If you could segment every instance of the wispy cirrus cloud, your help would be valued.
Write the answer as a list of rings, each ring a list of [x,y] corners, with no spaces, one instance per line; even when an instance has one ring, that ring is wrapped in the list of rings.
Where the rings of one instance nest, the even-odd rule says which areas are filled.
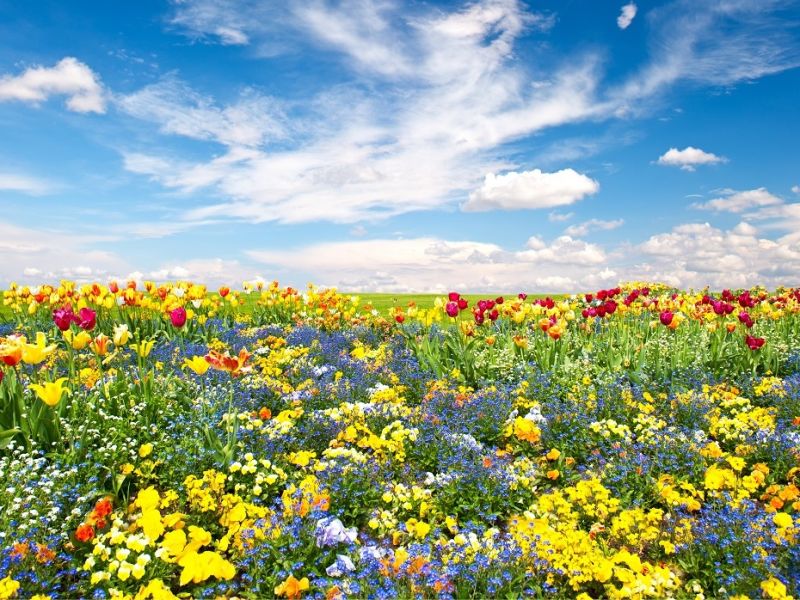
[[[591,219],[581,223],[567,227],[564,232],[567,235],[575,237],[582,237],[591,232],[598,231],[607,231],[619,228],[625,223],[623,219],[606,220],[598,219]]]
[[[226,218],[250,221],[292,223],[321,220],[344,222],[380,219],[416,210],[503,208],[503,201],[488,202],[479,192],[487,175],[544,168],[508,156],[507,144],[565,124],[616,119],[647,110],[669,87],[686,80],[705,85],[730,85],[798,65],[794,32],[773,14],[781,6],[778,1],[732,0],[724,3],[677,1],[647,13],[651,50],[646,60],[619,83],[605,84],[600,51],[570,54],[562,63],[546,64],[519,60],[518,41],[524,34],[543,37],[556,21],[553,15],[531,11],[517,0],[480,0],[451,10],[382,0],[302,1],[281,4],[238,0],[183,0],[174,4],[170,25],[194,39],[246,46],[258,53],[297,50],[324,53],[326,60],[338,60],[354,77],[309,98],[273,98],[251,89],[227,106],[200,95],[173,77],[120,100],[118,105],[132,115],[155,123],[163,133],[213,141],[224,147],[206,160],[150,147],[126,149],[125,166],[172,189],[188,193],[209,191],[218,199],[188,212],[184,218],[195,220]],[[666,153],[663,162],[689,170],[724,158],[691,147]],[[595,153],[598,142],[562,151],[562,162],[547,165],[555,172],[568,168],[570,160]],[[298,111],[288,121],[282,108],[291,105]],[[539,208],[541,203],[511,203],[524,208]],[[281,135],[279,146],[270,142]]]
[[[56,190],[58,186],[52,182],[47,180],[16,173],[0,172],[0,191],[6,191],[17,192],[34,196],[43,195],[50,193]]]

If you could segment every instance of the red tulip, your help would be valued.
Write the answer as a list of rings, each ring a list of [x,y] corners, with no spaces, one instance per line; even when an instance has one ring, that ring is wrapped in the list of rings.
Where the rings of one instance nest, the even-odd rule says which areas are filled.
[[[87,331],[93,330],[96,325],[96,313],[94,310],[85,307],[80,310],[77,317],[77,323],[79,327]]]
[[[448,295],[448,300],[452,302],[456,302],[460,299],[460,294],[456,292],[450,292]]]
[[[445,308],[447,314],[451,317],[456,317],[459,312],[459,307],[456,302],[450,301],[452,302],[448,302]]]
[[[745,339],[746,343],[750,350],[755,351],[760,349],[765,343],[765,338],[757,338],[752,336],[748,334]]]
[[[173,326],[177,328],[182,328],[185,324],[187,319],[187,315],[186,311],[183,307],[179,307],[170,311],[170,318]]]
[[[468,308],[468,304],[467,300],[463,298],[459,298],[457,302],[457,307],[458,305],[459,310],[464,310]]]
[[[76,317],[73,312],[71,306],[66,306],[53,311],[53,320],[59,330],[65,331],[70,328],[71,323],[75,321]]]
[[[673,312],[667,311],[662,311],[660,314],[660,321],[663,325],[668,326],[672,323],[674,316]]]
[[[495,301],[496,304],[502,304],[504,303],[504,299],[502,296],[496,298]]]
[[[526,300],[527,296],[527,294],[523,292],[522,292],[518,294],[518,298],[523,301]]]

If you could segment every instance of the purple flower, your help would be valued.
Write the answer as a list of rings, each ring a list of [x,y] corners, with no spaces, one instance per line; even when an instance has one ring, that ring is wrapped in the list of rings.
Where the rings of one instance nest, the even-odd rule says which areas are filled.
[[[345,528],[343,524],[338,518],[332,517],[328,517],[319,520],[316,525],[315,532],[315,536],[318,547],[333,546],[342,543],[353,543],[357,537],[357,530],[355,527],[349,528]]]

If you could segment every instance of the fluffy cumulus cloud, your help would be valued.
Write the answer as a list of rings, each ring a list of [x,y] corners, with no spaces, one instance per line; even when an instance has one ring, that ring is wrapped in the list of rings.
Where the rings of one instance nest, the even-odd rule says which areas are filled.
[[[49,97],[59,95],[67,97],[66,105],[69,110],[81,113],[105,113],[106,103],[99,77],[85,64],[72,57],[66,57],[52,67],[37,66],[28,68],[20,76],[7,75],[0,77],[0,101],[18,101],[36,104],[46,101]]]
[[[623,219],[608,220],[594,219],[590,219],[590,220],[571,226],[565,229],[565,234],[570,236],[581,237],[593,231],[606,231],[616,229],[622,226],[625,223]]]
[[[513,171],[503,175],[487,174],[481,187],[470,194],[469,199],[462,209],[468,211],[482,211],[494,209],[503,209],[507,210],[548,208],[571,204],[597,192],[599,188],[598,182],[572,169],[566,169],[551,173],[543,172],[538,169],[529,171],[517,172]]]
[[[628,28],[631,24],[637,13],[637,7],[634,1],[622,6],[620,14],[617,18],[617,24],[619,28],[623,30]]]
[[[727,231],[707,223],[682,224],[666,232],[652,235],[639,245],[620,243],[605,247],[565,235],[549,240],[533,235],[521,249],[507,249],[495,244],[464,240],[453,241],[437,238],[385,239],[330,242],[283,250],[253,250],[248,253],[251,259],[269,272],[298,269],[314,281],[346,290],[361,291],[381,290],[398,292],[415,291],[443,292],[452,289],[491,292],[570,292],[594,289],[623,281],[640,280],[660,281],[685,288],[747,287],[758,284],[778,286],[800,273],[800,240],[790,235],[775,240],[764,237],[760,229],[749,223],[742,222]]]
[[[727,190],[722,190],[722,195],[707,202],[693,204],[694,208],[735,213],[742,213],[754,209],[782,204],[784,200],[772,194],[765,187],[745,191]]]
[[[675,148],[671,148],[657,159],[657,164],[665,166],[677,166],[684,170],[690,171],[694,171],[697,166],[701,165],[716,164],[726,162],[725,158],[716,155],[691,146],[688,146],[682,150]]]
[[[746,287],[761,284],[771,287],[787,284],[787,280],[795,278],[800,271],[800,245],[797,240],[783,239],[774,240],[759,236],[759,230],[751,224],[741,223],[732,229],[724,230],[707,223],[678,225],[669,232],[654,235],[637,247],[641,264],[630,268],[627,272],[639,278],[663,281],[677,286],[698,288],[708,285],[712,287]]]
[[[526,290],[567,291],[578,287],[599,285],[604,281],[611,282],[616,274],[600,267],[607,257],[602,249],[586,242],[563,236],[546,243],[534,237],[520,250],[507,250],[495,244],[464,240],[446,240],[428,237],[396,240],[382,239],[321,243],[305,247],[282,250],[254,250],[248,253],[253,260],[267,269],[297,269],[309,274],[315,282],[336,286],[342,290],[364,291],[380,289],[393,292],[418,291],[444,292],[450,289],[511,292]]]

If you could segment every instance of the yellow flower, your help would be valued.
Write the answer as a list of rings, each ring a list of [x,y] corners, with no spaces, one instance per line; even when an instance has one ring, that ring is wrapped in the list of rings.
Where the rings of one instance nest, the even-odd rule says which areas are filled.
[[[138,452],[141,458],[145,458],[151,454],[154,446],[150,443],[146,443],[141,445]]]
[[[298,466],[304,467],[309,465],[311,459],[316,457],[316,453],[311,451],[300,451],[289,454],[288,458],[289,462]]]
[[[190,369],[196,374],[200,376],[204,375],[210,367],[210,363],[202,356],[195,356],[190,359],[184,359],[184,366]]]
[[[762,582],[760,586],[764,597],[773,600],[788,600],[792,597],[788,595],[786,586],[781,581],[774,577]]]
[[[62,377],[53,382],[48,382],[42,385],[40,384],[32,384],[29,386],[44,403],[51,407],[57,406],[65,392],[69,395],[69,390],[63,387],[64,382],[68,381],[66,377]]]
[[[0,598],[4,599],[7,598],[11,598],[15,596],[20,586],[19,582],[16,581],[9,576],[8,576],[1,580],[0,581]]]
[[[82,330],[76,334],[71,330],[67,330],[62,333],[65,340],[71,345],[73,349],[79,351],[84,349],[92,340],[91,335]]]
[[[552,461],[556,461],[561,456],[561,452],[558,449],[554,448],[548,452],[546,456],[547,460]]]
[[[223,558],[217,552],[207,551],[202,553],[190,552],[184,555],[178,562],[179,566],[183,567],[179,582],[179,586],[184,586],[190,582],[196,583],[200,583],[213,576],[218,579],[232,579],[235,575],[235,568],[233,564]]]
[[[148,357],[155,343],[155,340],[144,340],[136,344],[135,343],[132,347],[139,357],[144,358]]]
[[[746,461],[740,457],[728,457],[727,462],[735,471],[740,472],[746,465]]]
[[[36,335],[36,343],[34,344],[25,343],[22,347],[22,360],[27,364],[35,365],[40,363],[57,348],[54,344],[47,346],[47,342],[46,335],[39,331]]]
[[[127,325],[123,324],[114,326],[113,340],[114,344],[119,347],[124,346],[129,341],[130,337],[130,333]]]
[[[278,586],[274,588],[274,593],[278,596],[286,596],[289,600],[293,600],[300,598],[302,591],[309,590],[309,581],[307,577],[303,577],[301,580],[297,580],[292,574],[287,579]]]
[[[787,528],[793,526],[793,520],[791,516],[786,513],[780,512],[773,515],[773,521],[775,525],[779,528]]]

